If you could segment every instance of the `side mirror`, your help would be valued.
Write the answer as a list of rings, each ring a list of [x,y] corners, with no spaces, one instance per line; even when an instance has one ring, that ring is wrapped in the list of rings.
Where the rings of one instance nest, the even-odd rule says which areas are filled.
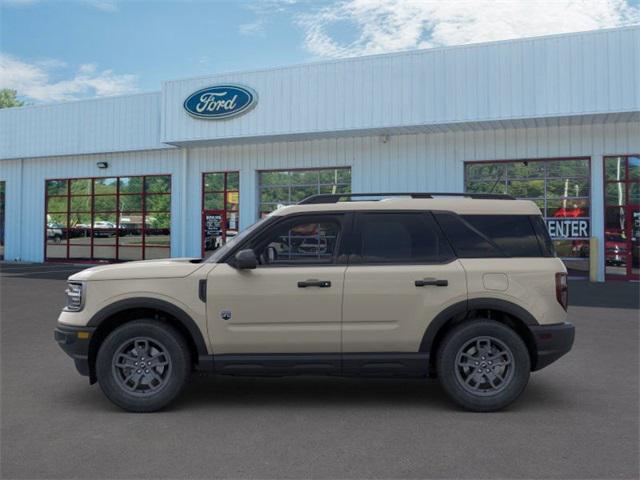
[[[235,267],[240,270],[245,269],[255,269],[258,264],[257,258],[255,252],[251,249],[245,249],[237,252],[235,256]]]

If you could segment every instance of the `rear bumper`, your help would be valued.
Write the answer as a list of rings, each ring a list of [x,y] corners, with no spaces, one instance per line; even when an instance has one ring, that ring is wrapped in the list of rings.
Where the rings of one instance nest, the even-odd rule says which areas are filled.
[[[535,341],[537,352],[537,359],[534,366],[533,371],[542,369],[555,361],[570,351],[574,343],[575,331],[575,327],[570,323],[566,322],[564,323],[548,325],[530,326]]]
[[[78,327],[59,325],[54,331],[54,338],[59,345],[74,361],[76,368],[81,375],[90,376],[89,359],[88,359],[90,339],[95,329],[88,327]]]

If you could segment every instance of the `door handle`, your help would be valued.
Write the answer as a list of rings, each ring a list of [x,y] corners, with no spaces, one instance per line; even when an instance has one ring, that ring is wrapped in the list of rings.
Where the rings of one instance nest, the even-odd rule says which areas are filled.
[[[298,288],[316,287],[323,288],[327,288],[331,287],[331,282],[329,281],[325,281],[313,279],[309,279],[305,281],[299,281],[297,284]]]
[[[433,286],[443,287],[448,286],[448,280],[444,279],[426,278],[421,280],[416,280],[414,283],[416,287]]]

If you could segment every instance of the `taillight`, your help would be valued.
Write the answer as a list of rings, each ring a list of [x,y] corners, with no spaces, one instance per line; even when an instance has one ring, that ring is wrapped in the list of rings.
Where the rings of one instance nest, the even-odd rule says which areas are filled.
[[[556,294],[557,300],[561,305],[566,312],[568,305],[568,290],[567,273],[555,273],[556,287]]]

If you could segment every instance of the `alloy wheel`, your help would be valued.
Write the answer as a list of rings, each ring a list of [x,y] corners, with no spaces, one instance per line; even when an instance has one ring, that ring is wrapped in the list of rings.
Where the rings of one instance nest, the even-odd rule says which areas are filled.
[[[487,336],[480,336],[467,341],[459,350],[456,356],[455,365],[456,377],[461,387],[469,393],[479,396],[493,396],[506,389],[514,375],[515,363],[514,356],[510,348],[503,342],[495,337]]]
[[[164,345],[157,341],[148,337],[138,337],[125,341],[116,351],[112,359],[112,371],[118,385],[128,393],[137,396],[146,396],[158,392],[166,385],[172,369],[172,362],[167,349]]]

